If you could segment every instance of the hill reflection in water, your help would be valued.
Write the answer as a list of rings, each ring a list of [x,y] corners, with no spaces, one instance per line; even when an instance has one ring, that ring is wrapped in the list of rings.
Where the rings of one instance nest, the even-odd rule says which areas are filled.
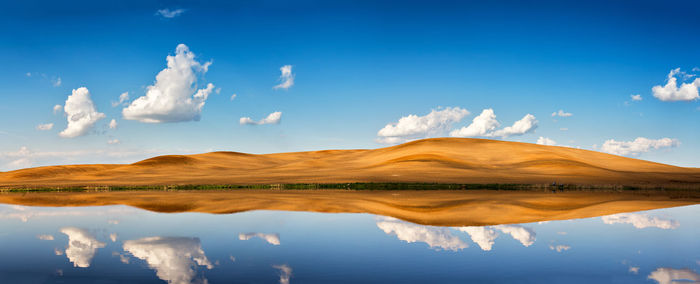
[[[579,283],[604,282],[633,283],[646,281],[668,283],[678,280],[699,281],[700,244],[696,241],[700,233],[700,205],[695,205],[639,212],[628,212],[592,218],[485,226],[434,226],[417,224],[390,217],[369,214],[292,212],[263,210],[232,214],[176,213],[158,213],[121,205],[85,207],[38,207],[0,204],[0,279],[4,283],[66,282],[75,283],[92,283],[99,279],[118,282],[219,283],[242,282],[285,283],[364,283],[479,282],[556,282]]]

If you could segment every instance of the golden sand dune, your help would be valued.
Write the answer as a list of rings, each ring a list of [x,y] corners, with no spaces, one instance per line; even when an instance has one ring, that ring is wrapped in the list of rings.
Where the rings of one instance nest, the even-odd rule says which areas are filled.
[[[700,169],[679,167],[585,150],[571,148],[481,139],[439,138],[419,140],[392,147],[368,150],[334,150],[254,155],[234,152],[216,152],[194,155],[179,155],[161,156],[126,165],[77,165],[40,167],[0,173],[0,186],[8,187],[27,186],[101,186],[106,185],[123,186],[204,184],[278,184],[301,183],[400,182],[481,184],[490,183],[513,184],[542,184],[553,183],[600,185],[657,185],[696,188],[700,185]]]
[[[219,190],[215,191],[135,191],[8,193],[0,193],[0,203],[36,206],[74,206],[127,205],[158,212],[199,212],[223,214],[255,210],[276,210],[345,213],[368,213],[394,217],[416,223],[427,225],[452,226],[487,225],[517,223],[592,217],[619,213],[687,205],[700,203],[700,195],[697,191],[683,192],[641,191],[607,192],[569,192],[470,190],[426,191],[401,190],[397,191],[296,190]]]

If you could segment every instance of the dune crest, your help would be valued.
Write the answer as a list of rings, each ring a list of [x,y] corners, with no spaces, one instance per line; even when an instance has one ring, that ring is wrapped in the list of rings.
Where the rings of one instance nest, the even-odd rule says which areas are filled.
[[[367,150],[333,150],[268,154],[257,155],[233,152],[216,152],[193,155],[173,155],[161,156],[126,165],[78,165],[39,167],[0,173],[0,187],[34,186],[120,186],[210,184],[275,184],[298,183],[340,183],[363,182],[392,183],[396,182],[482,184],[490,183],[513,184],[537,184],[558,183],[588,185],[621,185],[680,186],[694,188],[700,186],[700,169],[680,167],[579,149],[494,140],[461,138],[433,138],[414,141],[391,147]]]

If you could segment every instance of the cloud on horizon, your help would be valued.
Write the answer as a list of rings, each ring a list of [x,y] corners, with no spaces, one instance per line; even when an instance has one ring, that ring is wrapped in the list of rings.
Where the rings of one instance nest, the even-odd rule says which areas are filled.
[[[428,114],[423,116],[411,115],[401,117],[397,122],[388,124],[377,132],[377,142],[388,144],[394,144],[419,139],[432,137],[436,135],[442,135],[450,129],[454,123],[458,122],[464,117],[470,114],[468,110],[457,107],[449,107],[442,109],[434,109]]]
[[[639,137],[632,141],[617,141],[613,139],[606,140],[602,146],[601,151],[612,154],[624,156],[637,156],[643,153],[664,148],[668,148],[677,147],[681,143],[676,139],[668,138],[654,139],[650,139],[643,137]]]
[[[498,137],[505,138],[511,136],[521,135],[532,132],[537,128],[538,122],[534,116],[530,114],[526,114],[523,118],[513,123],[513,125],[497,130],[500,125],[492,108],[482,110],[482,113],[474,119],[470,125],[451,131],[449,136],[456,137]]]
[[[542,145],[553,146],[557,145],[556,141],[553,140],[549,138],[540,136],[536,142],[536,144]]]

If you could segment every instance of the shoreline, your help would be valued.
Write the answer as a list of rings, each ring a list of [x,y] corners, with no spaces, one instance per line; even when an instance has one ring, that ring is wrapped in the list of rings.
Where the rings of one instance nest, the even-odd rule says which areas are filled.
[[[371,182],[354,182],[350,183],[289,183],[267,184],[163,184],[126,186],[120,185],[97,185],[93,184],[83,185],[47,186],[39,185],[0,185],[0,192],[61,192],[66,191],[70,192],[91,191],[128,191],[161,190],[173,191],[182,190],[230,190],[253,189],[296,190],[432,190],[496,190],[519,191],[643,191],[677,191],[700,192],[700,184],[679,183],[659,184],[600,184],[596,185],[584,184],[527,184],[493,183],[482,184],[476,183],[393,183]]]
[[[5,192],[0,195],[0,203],[19,205],[52,207],[126,205],[156,212],[169,213],[195,212],[202,213],[227,214],[257,210],[303,211],[329,213],[367,213],[392,217],[418,224],[440,226],[475,226],[522,223],[583,218],[696,204],[700,204],[700,192],[634,191],[563,191],[554,193],[542,191],[484,190],[335,190],[331,189],[319,190],[240,189],[236,190],[207,190],[141,191],[135,190],[119,191],[45,192]]]

